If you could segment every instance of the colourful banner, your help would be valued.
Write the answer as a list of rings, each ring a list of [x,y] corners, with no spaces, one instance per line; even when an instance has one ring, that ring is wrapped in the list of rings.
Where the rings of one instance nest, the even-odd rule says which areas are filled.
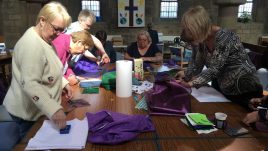
[[[145,0],[118,0],[118,27],[144,27],[145,25]]]

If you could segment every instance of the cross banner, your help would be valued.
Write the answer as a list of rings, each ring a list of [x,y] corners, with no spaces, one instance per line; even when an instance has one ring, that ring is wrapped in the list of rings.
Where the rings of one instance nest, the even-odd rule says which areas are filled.
[[[118,27],[144,27],[145,25],[145,0],[118,0]]]

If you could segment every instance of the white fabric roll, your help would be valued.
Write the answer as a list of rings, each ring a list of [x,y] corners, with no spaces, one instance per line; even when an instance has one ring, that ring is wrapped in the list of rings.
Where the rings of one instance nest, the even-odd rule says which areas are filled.
[[[120,61],[116,61],[116,96],[121,97],[130,97],[132,94],[132,61],[124,60],[118,60]]]

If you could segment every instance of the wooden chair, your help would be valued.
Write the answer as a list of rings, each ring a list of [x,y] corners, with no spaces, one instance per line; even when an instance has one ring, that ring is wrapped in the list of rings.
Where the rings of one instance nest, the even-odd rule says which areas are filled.
[[[182,69],[186,69],[189,63],[189,55],[192,55],[188,53],[190,52],[189,51],[187,48],[187,51],[184,47],[180,46],[176,47],[178,46],[169,46],[172,58],[171,56],[171,58],[175,60],[180,67]],[[187,58],[186,56],[187,53]]]

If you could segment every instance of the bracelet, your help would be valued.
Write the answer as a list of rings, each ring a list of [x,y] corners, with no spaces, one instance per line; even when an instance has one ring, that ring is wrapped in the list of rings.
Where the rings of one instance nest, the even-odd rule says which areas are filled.
[[[266,118],[267,110],[268,109],[259,109],[258,111],[259,121],[263,122],[267,120]]]

